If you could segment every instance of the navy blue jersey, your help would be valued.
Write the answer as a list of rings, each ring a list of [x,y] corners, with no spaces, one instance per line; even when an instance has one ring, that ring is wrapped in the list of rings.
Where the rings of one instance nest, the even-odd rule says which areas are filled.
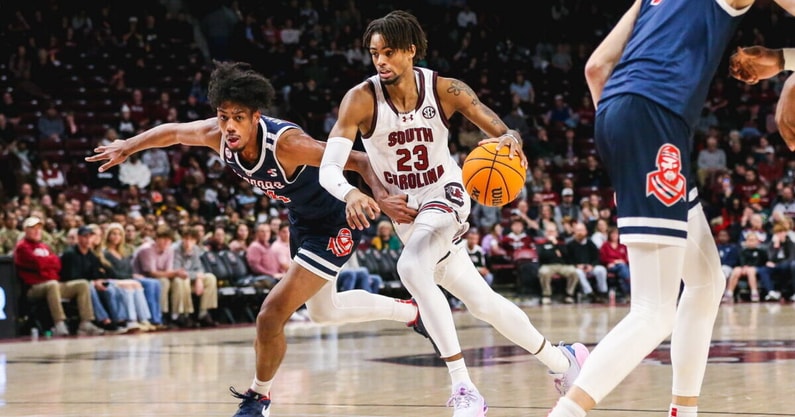
[[[288,208],[290,216],[296,220],[304,220],[327,219],[331,216],[336,216],[340,211],[344,212],[345,203],[337,199],[327,192],[319,183],[319,167],[303,166],[298,168],[291,178],[287,178],[285,173],[274,154],[277,142],[283,133],[291,129],[302,129],[297,125],[291,122],[265,116],[261,116],[259,127],[258,140],[262,141],[262,149],[259,160],[252,166],[247,166],[238,159],[238,155],[227,149],[222,141],[220,150],[224,163],[230,167],[235,173],[253,186],[257,187],[264,191],[267,196],[283,203]]]
[[[603,91],[600,104],[620,94],[638,94],[658,103],[683,118],[691,129],[696,122],[708,94],[710,83],[720,63],[726,48],[747,8],[737,11],[721,0],[642,0],[642,5],[630,38],[621,57]]]
[[[301,166],[289,179],[275,156],[276,144],[283,133],[291,129],[302,129],[294,123],[262,115],[260,120],[257,140],[262,143],[259,159],[252,167],[240,162],[238,155],[225,147],[224,141],[221,142],[220,150],[224,163],[238,175],[253,186],[260,188],[268,197],[282,202],[287,207],[290,226],[290,243],[293,260],[318,275],[327,279],[333,279],[343,264],[348,260],[359,241],[361,231],[349,229],[345,213],[345,203],[332,196],[319,184],[319,167]]]

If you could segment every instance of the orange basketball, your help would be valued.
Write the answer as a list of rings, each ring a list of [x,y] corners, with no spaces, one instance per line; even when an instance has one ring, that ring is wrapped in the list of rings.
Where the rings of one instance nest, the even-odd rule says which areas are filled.
[[[521,159],[517,156],[509,158],[510,147],[504,145],[499,152],[495,150],[497,143],[487,143],[473,149],[466,158],[462,166],[464,187],[474,200],[483,205],[500,207],[512,202],[520,193],[525,183],[526,171],[521,165]]]

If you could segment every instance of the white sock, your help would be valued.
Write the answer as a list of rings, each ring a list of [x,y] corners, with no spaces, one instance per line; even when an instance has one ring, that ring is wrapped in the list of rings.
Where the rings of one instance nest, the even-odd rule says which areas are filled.
[[[544,340],[544,345],[535,356],[543,363],[547,365],[550,371],[554,373],[562,373],[567,371],[570,366],[570,362],[561,350],[551,344],[548,340]]]
[[[473,385],[468,372],[464,359],[463,358],[457,360],[446,362],[448,369],[449,373],[451,377],[453,387],[461,383],[464,383],[468,385]]]
[[[555,406],[546,417],[585,417],[587,412],[581,408],[577,403],[571,400],[566,397],[561,397]]]
[[[669,411],[668,416],[671,417],[698,417],[698,406],[687,406],[677,405],[672,403],[669,407]]]
[[[179,314],[177,313],[171,313],[171,318],[172,320],[176,320],[179,316]]]
[[[249,388],[253,391],[264,396],[269,397],[269,392],[273,382],[273,380],[263,382],[263,381],[258,380],[255,375],[251,386]]]

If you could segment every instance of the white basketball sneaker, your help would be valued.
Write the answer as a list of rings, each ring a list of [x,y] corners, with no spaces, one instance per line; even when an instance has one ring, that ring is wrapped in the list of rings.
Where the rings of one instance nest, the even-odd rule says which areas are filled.
[[[476,388],[468,386],[464,383],[460,383],[454,389],[453,394],[447,402],[447,406],[454,409],[453,417],[484,417],[488,409],[484,399],[479,393]]]
[[[561,343],[556,347],[561,350],[565,356],[569,359],[570,363],[569,369],[562,373],[550,373],[554,378],[554,384],[560,395],[565,395],[568,391],[576,378],[579,374],[583,364],[588,357],[590,353],[586,346],[580,343],[568,344]]]

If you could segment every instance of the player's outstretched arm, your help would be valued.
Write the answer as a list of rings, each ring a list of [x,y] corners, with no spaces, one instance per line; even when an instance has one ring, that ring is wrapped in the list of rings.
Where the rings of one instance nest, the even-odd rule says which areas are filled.
[[[522,148],[522,138],[516,130],[509,129],[497,114],[477,97],[475,92],[464,82],[455,78],[437,77],[437,90],[445,116],[449,118],[455,111],[460,113],[490,137],[481,141],[481,143],[498,142],[498,149],[504,146],[510,146],[510,155],[519,157],[523,167],[527,167],[528,162]]]
[[[772,78],[785,69],[786,55],[793,55],[794,49],[786,49],[786,54],[784,49],[772,49],[761,46],[752,46],[743,48],[739,46],[735,53],[731,55],[729,62],[729,72],[732,77],[749,84],[754,84],[763,79]],[[794,55],[790,61],[795,61],[795,57]],[[789,63],[795,66],[795,62]]]
[[[640,0],[636,0],[611,31],[593,52],[586,63],[585,68],[585,76],[592,98],[592,102],[597,106],[603,90],[604,86],[618,62],[630,37],[641,6]]]
[[[132,154],[151,148],[162,148],[177,144],[182,144],[190,146],[207,146],[219,153],[220,147],[221,133],[217,125],[216,118],[212,118],[186,123],[170,123],[162,124],[127,139],[121,140],[116,140],[109,145],[99,146],[94,149],[95,154],[84,158],[88,162],[108,161],[99,167],[99,171],[103,172],[110,168],[123,162]]]
[[[795,151],[795,77],[793,72],[787,79],[783,87],[777,104],[775,118],[781,135],[790,151]]]

